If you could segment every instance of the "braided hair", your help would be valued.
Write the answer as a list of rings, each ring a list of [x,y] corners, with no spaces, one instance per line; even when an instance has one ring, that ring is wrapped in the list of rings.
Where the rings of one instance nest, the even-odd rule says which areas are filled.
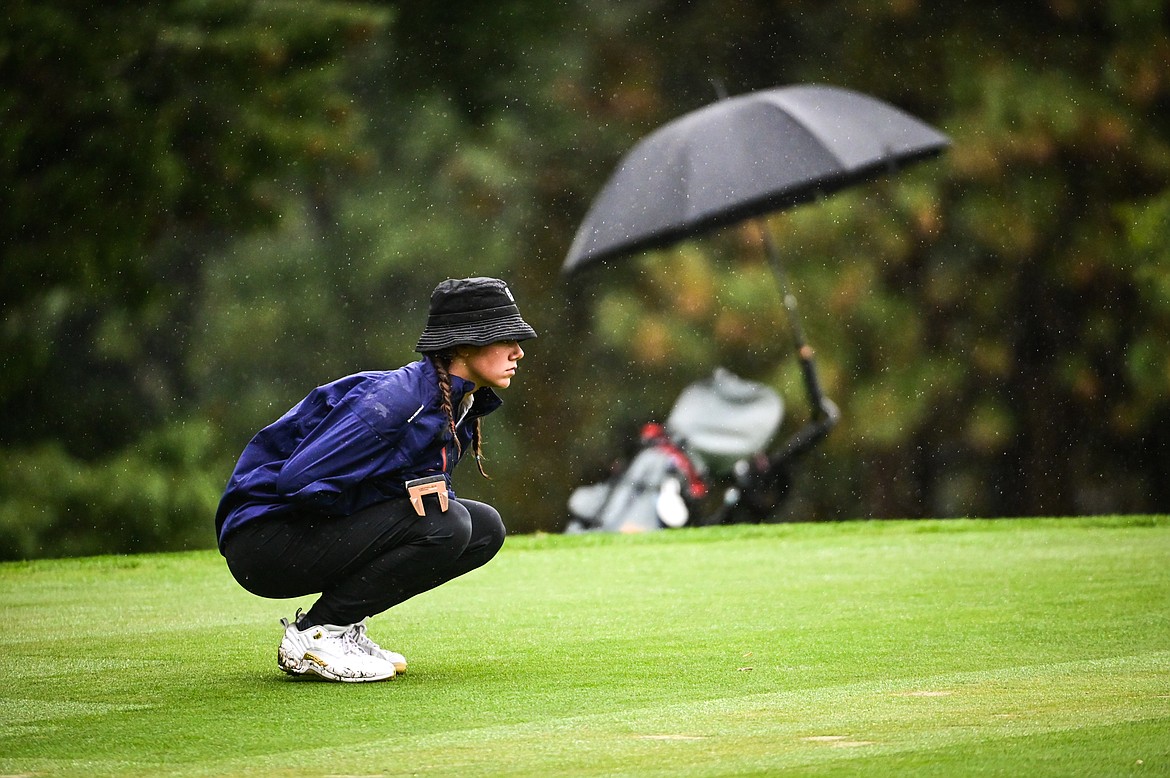
[[[457,453],[462,456],[462,447],[456,431],[456,422],[451,397],[451,380],[449,370],[454,354],[450,351],[440,351],[427,354],[437,373],[441,399],[441,408],[448,420],[449,429],[455,444]],[[472,436],[473,455],[480,474],[485,478],[489,478],[483,466],[481,424],[481,419],[477,417],[474,421]]]

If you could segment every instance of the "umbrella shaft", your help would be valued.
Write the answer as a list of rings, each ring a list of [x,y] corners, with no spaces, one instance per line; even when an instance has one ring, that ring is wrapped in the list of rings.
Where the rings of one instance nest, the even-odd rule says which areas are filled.
[[[761,220],[759,225],[771,267],[779,283],[786,313],[795,343],[795,349],[801,366],[803,379],[813,415],[824,423],[824,429],[810,436],[807,446],[803,443],[792,450],[810,447],[836,423],[836,408],[824,395],[817,374],[813,349],[806,341],[800,318],[795,296],[790,290],[788,280],[779,250],[765,222]]]
[[[794,339],[797,352],[803,359],[806,353],[811,354],[811,350],[807,345],[800,317],[795,295],[791,292],[786,271],[778,248],[765,221],[760,220],[759,225],[771,269],[779,285],[787,319]]]

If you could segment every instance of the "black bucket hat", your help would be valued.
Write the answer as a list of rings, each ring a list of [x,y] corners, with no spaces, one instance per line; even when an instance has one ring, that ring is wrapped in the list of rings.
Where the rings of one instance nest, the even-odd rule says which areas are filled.
[[[487,345],[496,342],[537,338],[537,333],[521,317],[514,299],[505,282],[499,279],[484,277],[445,280],[432,291],[428,319],[415,350],[424,354],[443,350],[458,345]]]

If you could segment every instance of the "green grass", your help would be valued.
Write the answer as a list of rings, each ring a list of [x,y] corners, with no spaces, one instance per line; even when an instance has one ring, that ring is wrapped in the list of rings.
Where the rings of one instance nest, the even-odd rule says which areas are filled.
[[[385,684],[344,685],[291,679],[274,667],[280,617],[311,601],[268,602],[239,590],[214,552],[0,564],[3,657],[0,671],[0,774],[57,776],[690,775],[1170,775],[1170,520],[1162,516],[1056,520],[891,522],[718,528],[629,536],[537,536],[512,538],[491,565],[372,620],[372,637],[409,656],[409,674]]]

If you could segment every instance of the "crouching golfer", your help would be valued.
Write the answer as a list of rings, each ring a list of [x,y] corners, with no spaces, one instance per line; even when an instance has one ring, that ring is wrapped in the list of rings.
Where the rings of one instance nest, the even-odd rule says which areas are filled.
[[[278,651],[278,665],[284,672],[349,682],[379,681],[405,671],[405,657],[379,647],[366,633],[366,619],[487,563],[502,546],[506,530],[497,511],[487,504],[454,497],[450,473],[463,453],[471,451],[482,475],[480,419],[502,404],[493,388],[508,388],[524,353],[518,342],[537,335],[523,319],[505,282],[490,278],[469,278],[442,282],[432,292],[427,323],[415,348],[424,358],[393,371],[357,373],[317,388],[283,416],[259,432],[244,449],[224,493],[216,517],[219,546],[235,579],[248,591],[267,598],[289,598],[321,593],[308,611],[281,621],[286,629]]]

